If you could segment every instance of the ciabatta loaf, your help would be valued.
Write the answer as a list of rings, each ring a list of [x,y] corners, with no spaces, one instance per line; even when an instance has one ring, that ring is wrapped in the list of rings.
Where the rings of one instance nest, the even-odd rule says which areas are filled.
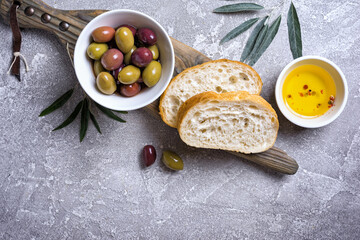
[[[246,153],[256,153],[265,151],[274,145],[276,139],[279,126],[277,115],[273,108],[261,97],[257,95],[252,95],[243,91],[238,92],[233,92],[218,94],[214,92],[205,92],[194,96],[186,101],[179,110],[178,115],[178,129],[181,139],[187,144],[191,146],[203,148],[221,149]]]
[[[163,95],[161,96],[159,108],[161,117],[165,123],[172,127],[177,127],[176,117],[180,107],[186,100],[195,95],[203,92],[210,91],[221,93],[235,91],[247,91],[252,94],[260,94],[262,86],[261,78],[255,70],[249,66],[243,63],[224,59],[211,61],[185,70],[176,76],[170,83]]]

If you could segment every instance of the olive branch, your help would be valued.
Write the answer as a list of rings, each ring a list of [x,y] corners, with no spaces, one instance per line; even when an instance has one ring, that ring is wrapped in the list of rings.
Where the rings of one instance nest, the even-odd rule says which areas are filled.
[[[76,106],[73,111],[62,123],[51,131],[55,131],[61,129],[67,126],[74,121],[80,112],[81,110],[80,131],[79,133],[80,137],[80,142],[82,142],[86,134],[88,127],[89,117],[92,122],[99,133],[102,134],[100,127],[93,113],[92,106],[93,102],[97,108],[107,116],[112,119],[125,124],[126,121],[116,115],[113,111],[123,114],[127,114],[127,111],[119,111],[111,110],[100,105],[88,97],[86,93],[82,90],[84,97]],[[74,90],[80,85],[77,83],[74,88],[71,89],[66,92],[57,99],[49,106],[40,113],[39,117],[41,117],[49,114],[60,108],[70,99],[73,94]],[[68,42],[66,46],[68,55],[73,66],[73,61],[69,51],[69,47]]]
[[[274,10],[284,5],[284,0],[280,5],[272,9],[270,14],[260,19],[259,17],[248,20],[238,26],[232,30],[221,39],[219,44],[221,45],[233,39],[249,29],[260,20],[260,21],[254,28],[250,35],[240,58],[241,61],[251,66],[255,64],[270,45],[277,34],[281,21],[281,14],[270,24],[268,22]],[[302,56],[302,52],[301,29],[296,9],[293,3],[291,2],[287,17],[288,32],[290,48],[294,59]],[[263,9],[264,7],[258,4],[252,3],[237,3],[222,6],[213,10],[214,13],[234,13],[256,11]]]
[[[75,107],[73,111],[62,123],[51,131],[55,131],[63,128],[67,126],[74,121],[81,111],[80,130],[80,141],[81,143],[87,133],[89,119],[90,119],[99,133],[102,134],[100,127],[93,113],[92,104],[93,104],[102,112],[107,116],[112,119],[123,123],[127,122],[115,114],[112,110],[106,108],[98,104],[92,100],[85,94],[85,96]],[[70,99],[73,94],[74,90],[76,86],[69,90],[62,95],[57,99],[49,106],[40,113],[39,117],[45,116],[51,113],[60,108]],[[115,111],[119,113],[126,114],[127,112],[125,111]]]

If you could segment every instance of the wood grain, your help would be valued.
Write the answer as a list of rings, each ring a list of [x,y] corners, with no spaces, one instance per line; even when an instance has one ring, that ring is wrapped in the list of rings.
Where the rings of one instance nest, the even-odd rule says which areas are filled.
[[[20,28],[34,28],[43,29],[53,33],[58,37],[64,46],[68,46],[71,57],[73,57],[75,44],[79,35],[88,22],[98,15],[107,10],[59,10],[51,7],[39,0],[19,0],[20,5],[18,9],[18,20]],[[256,154],[246,154],[231,152],[230,153],[281,173],[288,174],[296,174],[298,167],[297,162],[280,149],[274,147],[265,152]],[[171,37],[175,53],[175,63],[174,76],[185,69],[211,60],[211,59],[194,49]],[[9,10],[13,0],[0,0],[0,15],[6,23],[9,19]],[[158,106],[158,100],[144,108],[152,115],[159,119]],[[51,16],[51,21],[47,23],[41,22],[41,16],[46,13]],[[65,31],[60,30],[59,26],[61,22],[65,22],[69,24],[69,28]],[[25,8],[31,7],[35,10],[33,15],[29,16],[25,14]]]

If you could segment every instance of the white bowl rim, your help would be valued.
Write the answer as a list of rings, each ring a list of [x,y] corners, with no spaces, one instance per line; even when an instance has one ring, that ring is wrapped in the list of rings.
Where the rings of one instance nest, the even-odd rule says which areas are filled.
[[[339,67],[335,63],[328,59],[320,56],[310,55],[300,57],[295,59],[285,66],[285,67],[280,74],[277,80],[275,88],[275,96],[278,107],[282,114],[291,122],[301,127],[308,128],[317,128],[322,127],[329,124],[335,120],[343,111],[346,105],[348,97],[348,87],[347,82],[345,76]],[[309,121],[310,119],[301,118],[290,112],[290,111],[285,105],[283,101],[282,94],[282,89],[283,81],[281,84],[281,80],[285,77],[284,76],[287,70],[295,64],[301,61],[306,60],[319,60],[324,62],[332,66],[339,74],[342,82],[344,86],[344,95],[343,100],[341,105],[338,109],[336,113],[320,122],[316,123]],[[317,118],[312,118],[315,119]]]
[[[158,21],[148,15],[138,11],[129,9],[116,9],[114,10],[110,10],[99,15],[92,19],[82,30],[78,38],[78,40],[88,27],[90,23],[101,17],[112,14],[117,13],[132,13],[141,15],[146,18],[150,19],[152,21],[157,24],[161,31],[165,33],[165,39],[169,44],[170,48],[170,52],[167,54],[171,54],[170,58],[172,59],[171,64],[171,69],[175,69],[175,57],[174,48],[170,37],[167,32]],[[79,41],[76,41],[74,52],[74,67],[75,73],[80,84],[82,88],[89,98],[90,98],[94,101],[100,105],[107,108],[120,111],[120,110],[127,111],[136,110],[144,107],[150,104],[160,97],[167,87],[172,79],[173,75],[169,76],[166,81],[166,83],[157,94],[154,94],[152,98],[139,104],[134,107],[129,106],[128,108],[124,107],[120,109],[109,108],[101,103],[96,101],[89,95],[86,92],[83,85],[84,83],[78,79],[78,75],[77,64],[76,60],[77,52],[76,50],[79,43]]]

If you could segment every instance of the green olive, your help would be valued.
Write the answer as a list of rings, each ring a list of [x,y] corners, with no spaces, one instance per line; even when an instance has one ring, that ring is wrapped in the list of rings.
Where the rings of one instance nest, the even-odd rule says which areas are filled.
[[[116,83],[114,78],[110,73],[106,72],[100,72],[96,79],[96,83],[99,90],[103,93],[108,95],[113,94],[116,90]]]
[[[115,36],[115,40],[118,48],[125,54],[129,52],[131,50],[134,45],[134,37],[130,29],[126,27],[121,27],[116,31]]]
[[[131,56],[133,52],[138,48],[134,45],[129,52],[125,54],[124,59],[124,63],[127,65],[129,65],[131,61]]]
[[[98,43],[94,42],[90,44],[87,49],[87,53],[90,58],[95,60],[99,60],[102,56],[108,49],[108,45],[105,43]]]
[[[162,68],[160,63],[156,61],[151,61],[145,68],[142,74],[142,78],[145,84],[149,87],[151,87],[155,85],[159,80],[161,76],[161,70]]]
[[[102,72],[106,71],[102,65],[100,60],[96,60],[96,62],[95,60],[93,66],[94,72],[96,77]]]
[[[141,73],[139,68],[136,67],[132,65],[129,65],[125,67],[119,72],[118,77],[119,82],[125,84],[131,84],[135,82],[139,79]]]
[[[173,170],[183,170],[183,165],[184,165],[182,160],[179,155],[173,152],[169,151],[163,151],[162,160],[165,165],[169,168]]]
[[[152,52],[153,58],[153,60],[157,60],[159,57],[159,51],[157,46],[155,45],[153,45],[147,48]]]

